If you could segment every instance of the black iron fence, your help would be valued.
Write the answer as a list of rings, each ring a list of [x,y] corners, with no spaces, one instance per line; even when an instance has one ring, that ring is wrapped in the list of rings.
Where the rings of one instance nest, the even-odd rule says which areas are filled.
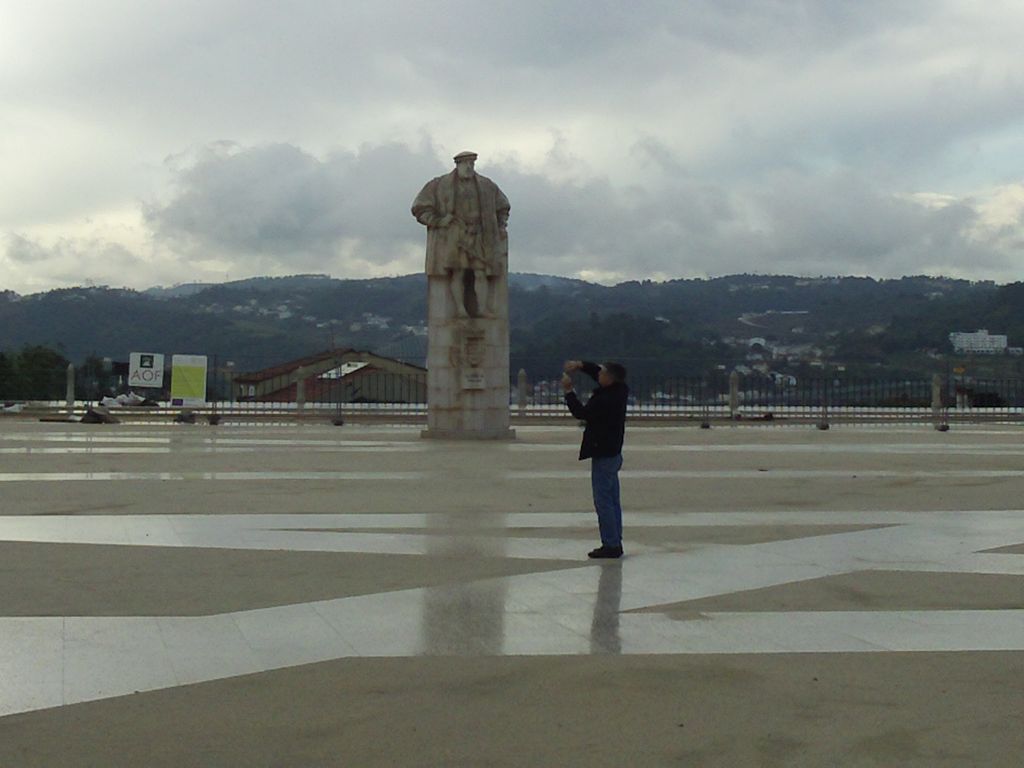
[[[1020,421],[1024,416],[1024,379],[982,379],[938,374],[928,379],[865,379],[830,373],[802,377],[721,372],[702,376],[634,376],[630,378],[630,417],[711,423],[717,421],[797,422],[802,420],[823,424],[848,422],[911,421],[944,424],[987,420]],[[204,386],[192,392],[193,397],[175,397],[172,368],[159,388],[128,386],[127,373],[116,370],[85,371],[83,376],[64,369],[35,371],[30,387],[15,398],[2,398],[8,411],[11,403],[30,404],[38,408],[82,410],[96,403],[155,416],[187,408],[228,415],[249,416],[391,419],[417,421],[425,419],[428,405],[427,371],[401,362],[392,371],[356,360],[331,361],[278,370],[266,369],[254,375],[210,358]],[[523,418],[567,417],[559,376],[532,377],[524,370],[510,376],[508,399],[511,415]],[[584,396],[595,383],[578,373],[575,386]]]

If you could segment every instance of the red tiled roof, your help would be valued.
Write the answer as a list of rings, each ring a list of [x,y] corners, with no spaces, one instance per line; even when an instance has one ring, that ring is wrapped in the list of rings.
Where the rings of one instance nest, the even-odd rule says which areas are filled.
[[[235,377],[236,382],[254,383],[273,378],[295,371],[300,368],[335,358],[357,350],[349,348],[326,351],[290,361],[274,366],[256,371],[240,374]]]
[[[303,367],[353,354],[362,355],[379,359],[389,359],[373,353],[348,348],[330,350],[294,360],[261,370],[239,374],[234,377],[235,382],[252,384],[288,374],[293,372]],[[412,364],[394,360],[396,363],[422,371],[427,370]]]

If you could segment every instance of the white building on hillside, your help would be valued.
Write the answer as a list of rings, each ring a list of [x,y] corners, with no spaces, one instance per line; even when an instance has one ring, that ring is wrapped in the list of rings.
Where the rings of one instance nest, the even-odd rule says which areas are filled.
[[[990,335],[987,329],[981,329],[973,333],[965,332],[953,332],[948,335],[955,352],[960,353],[987,354],[1001,354],[1007,352],[1008,340],[1007,335]]]

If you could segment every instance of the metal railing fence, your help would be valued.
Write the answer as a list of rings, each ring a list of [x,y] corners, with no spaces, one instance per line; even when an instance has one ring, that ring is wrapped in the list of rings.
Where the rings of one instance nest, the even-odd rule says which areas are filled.
[[[683,422],[747,421],[789,423],[804,421],[822,424],[852,422],[909,421],[939,425],[997,420],[1011,422],[1024,421],[1024,379],[978,379],[940,374],[928,379],[857,378],[834,373],[799,378],[721,372],[698,376],[630,376],[629,415],[634,418]],[[413,368],[397,373],[357,365],[319,370],[304,368],[256,376],[214,363],[208,368],[205,398],[191,403],[171,399],[170,370],[163,389],[131,389],[115,376],[101,383],[95,374],[74,378],[65,370],[35,371],[28,387],[17,390],[18,397],[0,396],[0,404],[30,405],[39,410],[79,411],[100,403],[156,417],[189,408],[228,417],[337,418],[388,419],[409,422],[425,421],[427,411],[427,371]],[[569,418],[558,376],[532,377],[525,371],[510,376],[508,402],[512,416],[522,418]],[[576,386],[583,398],[596,383],[577,373]]]

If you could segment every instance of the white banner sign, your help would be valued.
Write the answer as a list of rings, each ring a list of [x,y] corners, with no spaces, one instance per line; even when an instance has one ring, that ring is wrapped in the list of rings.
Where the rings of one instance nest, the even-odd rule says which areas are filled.
[[[132,352],[130,356],[129,365],[129,387],[154,388],[162,388],[164,373],[164,358],[163,354]]]

